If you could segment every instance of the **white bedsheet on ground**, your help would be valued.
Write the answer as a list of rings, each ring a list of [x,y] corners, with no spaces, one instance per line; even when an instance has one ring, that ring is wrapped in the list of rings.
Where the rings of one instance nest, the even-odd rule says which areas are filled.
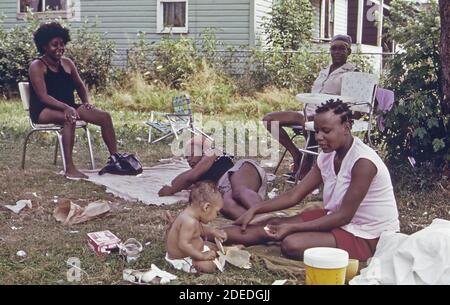
[[[406,285],[437,284],[450,285],[450,221],[441,219],[434,219],[432,223],[427,227],[409,236],[401,233],[386,232],[381,235],[376,251],[367,268],[361,270],[361,274],[350,281],[350,285],[379,284],[393,284]]]
[[[189,191],[182,191],[171,196],[159,197],[158,192],[163,185],[168,184],[178,175],[190,168],[186,161],[182,160],[174,160],[169,163],[162,164],[144,169],[143,173],[137,176],[125,176],[108,174],[98,175],[98,170],[87,170],[83,171],[90,178],[87,180],[96,184],[106,186],[106,191],[118,197],[131,201],[139,201],[148,205],[152,204],[154,205],[173,204],[179,202],[187,202],[189,197]]]

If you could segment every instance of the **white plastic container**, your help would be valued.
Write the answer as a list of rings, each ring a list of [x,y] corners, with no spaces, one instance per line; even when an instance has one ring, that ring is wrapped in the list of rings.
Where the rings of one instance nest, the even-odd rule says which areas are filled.
[[[346,269],[349,262],[349,255],[345,250],[334,248],[324,247],[308,248],[304,253],[304,262],[306,269],[306,285],[343,285],[345,282]]]

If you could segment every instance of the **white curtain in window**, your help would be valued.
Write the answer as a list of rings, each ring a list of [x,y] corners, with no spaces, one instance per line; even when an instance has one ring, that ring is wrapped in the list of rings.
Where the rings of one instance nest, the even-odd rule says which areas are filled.
[[[186,25],[186,20],[185,16],[186,12],[186,2],[166,2],[168,3],[163,3],[163,8],[164,14],[163,23],[164,27],[185,27]]]

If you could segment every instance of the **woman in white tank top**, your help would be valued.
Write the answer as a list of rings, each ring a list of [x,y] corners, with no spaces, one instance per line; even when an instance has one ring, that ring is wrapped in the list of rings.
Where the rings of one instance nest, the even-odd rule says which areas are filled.
[[[225,228],[228,236],[227,243],[238,243],[249,245],[275,240],[280,241],[283,254],[289,257],[302,258],[304,250],[314,247],[337,247],[349,252],[350,257],[365,260],[373,255],[379,237],[383,231],[399,231],[398,213],[389,172],[382,160],[373,150],[351,134],[351,111],[344,102],[331,100],[317,109],[314,121],[316,139],[322,151],[319,155],[316,165],[296,187],[274,199],[263,202],[252,208],[235,221],[235,226]],[[308,211],[296,216],[280,218],[273,218],[257,225],[248,225],[255,215],[290,208],[302,200],[323,182],[323,190],[324,209]]]

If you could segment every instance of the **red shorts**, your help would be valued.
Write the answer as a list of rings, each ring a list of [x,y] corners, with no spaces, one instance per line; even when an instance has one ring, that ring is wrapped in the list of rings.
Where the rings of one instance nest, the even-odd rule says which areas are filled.
[[[331,230],[331,232],[336,240],[337,248],[345,250],[349,253],[349,257],[355,259],[362,261],[367,261],[368,258],[372,257],[375,251],[379,238],[371,239],[366,239],[356,236],[351,233],[339,228]],[[314,220],[327,215],[327,210],[323,209],[315,209],[313,210],[305,211],[300,215],[303,221],[309,221]]]

